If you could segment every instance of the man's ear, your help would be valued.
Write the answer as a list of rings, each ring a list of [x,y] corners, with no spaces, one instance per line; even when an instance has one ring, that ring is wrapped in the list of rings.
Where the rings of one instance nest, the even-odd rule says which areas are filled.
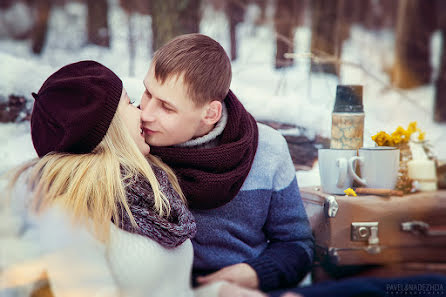
[[[203,119],[203,122],[207,125],[213,125],[219,121],[222,115],[222,104],[219,100],[216,100],[209,102],[206,107],[205,112]]]

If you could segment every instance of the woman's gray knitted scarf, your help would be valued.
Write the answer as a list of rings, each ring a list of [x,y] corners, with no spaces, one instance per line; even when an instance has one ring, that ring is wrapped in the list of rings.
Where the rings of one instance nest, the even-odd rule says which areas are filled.
[[[188,239],[194,237],[196,230],[196,225],[194,217],[178,194],[173,188],[166,173],[161,169],[155,166],[151,166],[160,185],[160,189],[169,201],[171,210],[169,217],[160,217],[157,211],[154,210],[154,194],[149,182],[146,178],[139,176],[135,177],[126,188],[127,199],[130,210],[133,215],[138,227],[133,226],[128,215],[121,206],[117,207],[120,209],[120,228],[126,231],[144,236],[156,241],[165,248],[174,248],[180,245]]]

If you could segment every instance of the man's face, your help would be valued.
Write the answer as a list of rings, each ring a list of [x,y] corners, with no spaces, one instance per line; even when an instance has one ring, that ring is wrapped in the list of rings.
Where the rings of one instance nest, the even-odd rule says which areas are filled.
[[[121,98],[117,108],[117,113],[119,113],[124,122],[125,125],[128,130],[128,132],[135,142],[143,155],[148,155],[150,151],[150,147],[145,141],[144,136],[142,131],[141,133],[142,125],[140,121],[140,117],[141,111],[135,106],[131,102],[129,97],[123,87]]]
[[[145,91],[141,99],[141,118],[146,142],[150,145],[157,146],[169,146],[182,143],[205,134],[205,126],[202,120],[206,113],[206,105],[202,107],[197,107],[187,94],[187,89],[182,76],[176,77],[170,77],[162,84],[156,80],[154,73],[153,64],[149,70],[143,82],[145,87]]]

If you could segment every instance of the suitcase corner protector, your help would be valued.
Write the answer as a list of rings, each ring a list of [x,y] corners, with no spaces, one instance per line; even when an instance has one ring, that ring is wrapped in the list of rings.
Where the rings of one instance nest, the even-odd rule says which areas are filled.
[[[339,206],[336,200],[335,196],[330,195],[325,197],[324,207],[326,216],[330,218],[334,218],[338,212]]]

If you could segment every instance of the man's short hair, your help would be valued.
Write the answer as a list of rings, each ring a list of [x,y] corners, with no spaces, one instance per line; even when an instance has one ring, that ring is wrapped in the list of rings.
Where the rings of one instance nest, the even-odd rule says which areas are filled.
[[[195,33],[189,34],[181,35],[171,40],[156,51],[154,55],[153,60],[155,78],[163,84],[166,79],[177,76],[177,79],[183,75],[184,82],[187,88],[188,94],[198,107],[206,103],[215,100],[223,101],[229,90],[232,76],[231,63],[228,56],[223,48],[218,42],[207,36]]]

